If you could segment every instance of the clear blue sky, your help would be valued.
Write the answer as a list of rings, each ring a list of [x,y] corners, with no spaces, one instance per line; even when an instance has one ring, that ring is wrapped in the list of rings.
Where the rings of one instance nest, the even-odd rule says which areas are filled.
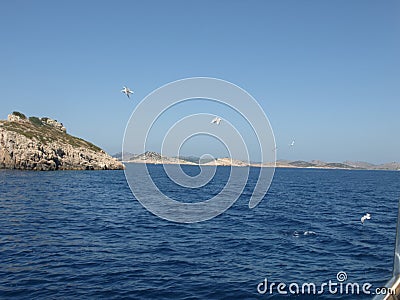
[[[264,109],[271,122],[277,142],[279,159],[319,159],[329,161],[360,160],[378,163],[400,160],[400,1],[357,0],[312,1],[94,1],[3,1],[0,11],[0,82],[1,120],[14,109],[29,115],[53,117],[64,123],[70,133],[89,140],[111,153],[120,152],[125,126],[135,105],[150,92],[164,84],[183,78],[197,76],[217,77],[237,84],[253,95]],[[136,90],[132,102],[120,92],[123,84]],[[287,146],[294,137],[297,145],[291,148]]]

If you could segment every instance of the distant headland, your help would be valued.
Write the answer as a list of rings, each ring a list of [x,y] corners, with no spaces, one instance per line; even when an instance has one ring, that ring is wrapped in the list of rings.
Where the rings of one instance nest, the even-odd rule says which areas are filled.
[[[127,152],[114,154],[113,157],[125,163],[135,163],[158,164],[173,164],[196,165],[236,166],[267,167],[274,167],[273,163],[264,163],[264,164],[249,162],[228,158],[221,158],[202,160],[200,158],[192,156],[186,157],[171,157],[163,156],[156,152],[148,151],[139,155]],[[377,165],[365,162],[356,162],[346,161],[341,163],[333,162],[326,162],[315,160],[310,162],[298,160],[297,161],[283,160],[278,160],[275,165],[278,168],[304,168],[327,169],[337,169],[360,170],[400,170],[400,163],[394,162]]]
[[[342,162],[302,161],[279,160],[275,163],[264,163],[248,162],[229,158],[203,159],[194,156],[184,157],[167,157],[155,152],[148,151],[142,154],[120,153],[116,154],[112,157],[96,145],[77,137],[68,134],[64,125],[56,120],[45,117],[27,117],[19,112],[14,112],[5,120],[0,120],[0,169],[40,170],[44,171],[51,170],[124,170],[124,163],[169,164],[195,165],[236,166],[295,168],[338,169],[361,170],[400,170],[400,163],[394,162],[376,165],[365,162],[356,162],[348,161]]]
[[[66,129],[63,124],[50,118],[27,117],[23,114],[19,112],[14,112],[9,115],[7,120],[0,120],[0,169],[9,169],[32,170],[44,171],[49,170],[120,170],[125,167],[122,163],[109,155],[100,148],[89,142],[74,136],[68,134]]]

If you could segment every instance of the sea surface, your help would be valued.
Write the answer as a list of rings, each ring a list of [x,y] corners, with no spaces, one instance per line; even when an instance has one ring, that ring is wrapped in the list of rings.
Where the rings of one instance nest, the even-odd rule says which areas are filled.
[[[330,281],[338,283],[337,274],[347,274],[344,283],[372,284],[371,293],[391,278],[400,187],[400,172],[299,169],[277,169],[269,191],[261,203],[254,210],[247,207],[258,172],[258,168],[252,168],[248,184],[238,201],[224,213],[209,221],[192,224],[181,224],[163,220],[149,212],[133,197],[123,171],[70,171],[40,172],[0,170],[0,299],[289,299],[371,299],[372,295],[360,294],[330,293],[326,287],[321,295],[300,294],[293,296],[288,290],[288,285],[314,283],[319,286]],[[230,167],[218,167],[214,179],[205,188],[188,190],[178,187],[166,177],[161,165],[148,165],[157,185],[162,191],[180,201],[202,201],[221,190],[230,171]],[[287,295],[278,294],[276,288],[263,294],[266,279],[269,284],[285,283]],[[195,175],[200,170],[195,166],[183,166],[186,174]],[[360,218],[368,211],[373,217],[362,225]]]

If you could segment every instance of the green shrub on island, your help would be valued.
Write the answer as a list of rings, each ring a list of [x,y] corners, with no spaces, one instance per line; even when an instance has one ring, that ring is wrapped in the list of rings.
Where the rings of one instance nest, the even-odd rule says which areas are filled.
[[[43,122],[37,117],[31,116],[33,117],[29,117],[29,121],[33,124],[37,126],[43,126]]]
[[[13,111],[12,114],[13,115],[20,117],[20,118],[25,120],[26,119],[27,119],[25,115],[23,113],[15,111]]]

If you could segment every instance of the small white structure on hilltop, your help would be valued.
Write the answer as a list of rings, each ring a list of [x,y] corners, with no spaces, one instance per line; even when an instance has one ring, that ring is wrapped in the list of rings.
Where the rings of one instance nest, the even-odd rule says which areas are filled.
[[[31,122],[30,119],[33,118],[40,122],[44,123],[43,124],[51,126],[61,131],[66,133],[66,129],[63,124],[55,120],[46,117],[39,119],[35,117],[32,117],[28,119],[24,114],[16,112],[13,113],[8,115],[7,120],[9,122],[22,122],[27,123]]]
[[[28,122],[28,121],[25,117],[25,119],[20,117],[19,115],[13,114],[8,114],[7,121],[12,122]]]
[[[42,118],[42,121],[49,125],[54,127],[64,132],[66,132],[66,128],[64,127],[62,123],[58,122],[55,120],[48,118]]]

